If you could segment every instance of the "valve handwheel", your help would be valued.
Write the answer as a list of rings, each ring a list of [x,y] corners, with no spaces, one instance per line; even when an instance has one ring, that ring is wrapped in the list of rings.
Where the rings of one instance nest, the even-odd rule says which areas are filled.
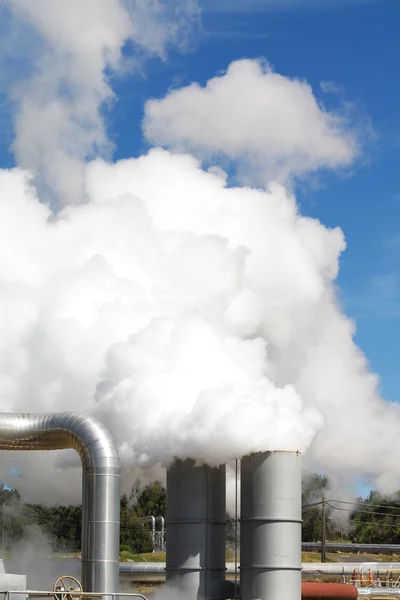
[[[84,592],[81,583],[75,577],[66,575],[58,578],[55,582],[53,586],[53,591],[57,593],[55,593],[55,600],[82,600],[82,596],[76,593],[72,594],[69,592]]]

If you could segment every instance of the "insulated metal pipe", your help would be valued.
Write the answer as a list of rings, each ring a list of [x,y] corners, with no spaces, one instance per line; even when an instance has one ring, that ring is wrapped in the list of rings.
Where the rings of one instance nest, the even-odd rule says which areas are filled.
[[[156,520],[159,519],[161,523],[161,542],[162,550],[164,549],[164,545],[165,529],[165,520],[163,516],[156,517]]]
[[[304,576],[308,576],[312,575],[316,578],[330,576],[333,578],[337,578],[341,576],[351,576],[354,570],[367,572],[370,571],[374,574],[381,573],[383,574],[389,571],[400,573],[400,562],[391,563],[383,562],[375,562],[373,563],[302,563],[302,572]],[[166,562],[120,562],[120,575],[165,574]],[[226,572],[229,576],[235,573],[235,566],[232,561],[226,564]]]
[[[360,587],[357,588],[358,596],[366,596],[371,597],[377,600],[380,598],[393,598],[400,597],[400,588],[390,588],[376,587],[364,588]]]
[[[301,458],[298,452],[273,452],[259,453],[244,457],[241,462],[241,536],[240,549],[241,599],[246,600],[256,599],[265,600],[281,600],[283,589],[287,600],[301,600]]]
[[[369,571],[374,574],[383,573],[390,571],[400,571],[400,562],[343,562],[339,563],[302,563],[302,572],[303,576],[313,576],[314,578],[318,578],[322,576],[325,578],[336,578],[339,576],[352,575],[354,571],[362,571],[366,573]]]
[[[84,592],[108,593],[117,592],[119,588],[119,539],[120,517],[120,465],[116,444],[108,431],[98,420],[72,413],[25,414],[0,413],[0,450],[51,450],[73,448],[78,452],[82,463],[82,543],[81,572],[82,584]]]
[[[358,553],[383,554],[387,554],[391,553],[396,554],[400,553],[400,544],[364,544],[348,542],[337,543],[330,542],[326,542],[326,550],[333,552]],[[320,551],[321,547],[321,542],[302,542],[302,551]]]
[[[166,569],[167,582],[175,582],[187,599],[209,600],[224,597],[225,575],[225,538],[226,506],[225,483],[225,465],[214,469],[206,465],[197,466],[193,460],[177,461],[167,470],[167,514],[166,518],[167,538]]]
[[[139,520],[148,522],[149,520],[151,524],[151,536],[153,548],[153,553],[155,552],[155,548],[156,536],[155,528],[156,518],[152,515],[148,516],[142,517],[141,516]]]

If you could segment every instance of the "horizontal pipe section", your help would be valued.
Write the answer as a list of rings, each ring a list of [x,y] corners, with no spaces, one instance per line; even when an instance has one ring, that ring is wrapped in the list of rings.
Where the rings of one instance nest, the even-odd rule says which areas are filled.
[[[316,576],[332,575],[336,576],[347,575],[352,575],[354,570],[361,571],[367,573],[369,569],[374,574],[379,573],[384,573],[387,571],[398,571],[400,575],[400,562],[389,563],[385,562],[380,562],[368,563],[302,563],[302,573],[306,575],[312,574]],[[120,562],[120,574],[123,576],[133,575],[154,574],[165,575],[166,562]],[[233,562],[231,563],[226,563],[226,573],[230,575],[235,573],[235,566]],[[237,574],[241,566],[238,565]]]
[[[325,546],[327,551],[339,552],[356,553],[360,552],[365,553],[379,554],[380,553],[386,553],[400,554],[400,545],[394,544],[371,544],[349,543],[345,542],[341,543],[335,543],[327,542]],[[302,551],[320,551],[321,547],[321,542],[302,542]]]
[[[343,562],[339,563],[302,563],[302,570],[303,574],[314,574],[315,576],[324,575],[322,576],[331,575],[337,576],[344,575],[352,575],[354,570],[366,573],[370,570],[374,574],[378,573],[383,573],[387,571],[400,571],[400,562],[371,562],[347,563]]]
[[[357,588],[358,594],[359,597],[363,596],[368,597],[372,597],[377,599],[382,598],[391,598],[400,597],[400,588],[392,588],[372,587],[369,588]]]
[[[130,575],[160,574],[165,575],[166,573],[166,562],[121,562],[119,568],[119,572],[121,576]]]
[[[0,450],[54,450],[70,448],[75,449],[80,457],[82,465],[82,527],[81,574],[83,590],[87,592],[112,593],[119,590],[119,539],[120,517],[120,464],[116,445],[108,430],[97,420],[74,413],[59,413],[37,414],[0,413]]]

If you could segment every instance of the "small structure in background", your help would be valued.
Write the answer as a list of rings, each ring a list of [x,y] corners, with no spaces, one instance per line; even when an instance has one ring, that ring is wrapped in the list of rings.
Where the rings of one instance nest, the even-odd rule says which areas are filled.
[[[9,600],[21,600],[21,596],[14,596],[11,591],[19,591],[26,590],[27,583],[27,579],[26,575],[16,574],[12,574],[6,573],[3,561],[4,560],[0,559],[0,590],[6,590],[10,592],[9,596]]]
[[[166,548],[165,537],[165,522],[164,517],[160,516],[154,517],[156,516],[150,515],[151,516],[140,517],[139,520],[142,521],[149,521],[151,524],[151,535],[153,547],[153,553],[164,552]],[[160,530],[156,530],[156,524],[159,519],[160,523]]]

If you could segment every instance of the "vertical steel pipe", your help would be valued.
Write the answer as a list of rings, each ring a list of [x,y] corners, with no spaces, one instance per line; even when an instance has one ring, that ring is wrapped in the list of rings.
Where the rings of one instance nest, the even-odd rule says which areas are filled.
[[[160,532],[161,537],[160,550],[163,551],[165,550],[165,541],[164,543],[165,535],[165,520],[163,516],[156,517],[156,520],[159,519],[161,523],[161,534]]]
[[[0,413],[0,450],[51,450],[73,448],[78,452],[82,463],[82,542],[81,575],[84,592],[110,593],[119,591],[119,540],[120,518],[120,464],[117,450],[114,440],[106,428],[96,420],[73,413],[23,414]]]
[[[207,600],[224,597],[225,575],[225,532],[226,516],[225,465],[214,469],[206,465],[196,466],[193,460],[177,461],[167,471],[167,516],[166,520],[167,540],[166,569],[167,582],[173,582],[184,594],[186,600]]]
[[[282,600],[282,589],[286,600],[300,600],[301,596],[301,456],[295,452],[268,452],[253,454],[243,458],[241,464],[241,531],[240,552],[241,596],[242,600]]]

